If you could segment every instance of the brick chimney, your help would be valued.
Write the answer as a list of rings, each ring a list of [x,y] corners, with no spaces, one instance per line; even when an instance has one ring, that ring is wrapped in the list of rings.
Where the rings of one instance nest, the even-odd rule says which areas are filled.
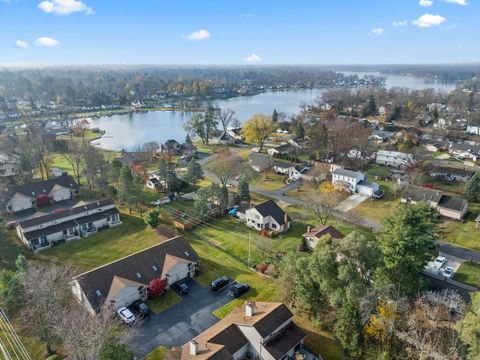
[[[190,355],[194,356],[198,354],[199,350],[199,346],[195,339],[195,338],[191,340],[189,344],[190,350]]]
[[[245,313],[247,317],[252,317],[254,314],[254,307],[252,303],[250,302],[246,304],[245,309]]]

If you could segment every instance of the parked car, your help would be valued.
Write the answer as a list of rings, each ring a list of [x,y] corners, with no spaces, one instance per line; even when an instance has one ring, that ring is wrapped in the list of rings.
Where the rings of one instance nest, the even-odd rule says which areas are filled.
[[[189,291],[189,288],[187,284],[183,283],[179,283],[175,284],[175,289],[180,293],[184,295],[187,295]]]
[[[224,287],[229,283],[230,279],[226,276],[221,276],[223,277],[218,278],[211,283],[211,289],[212,291],[216,291]]]
[[[135,316],[129,309],[125,307],[122,307],[117,310],[117,313],[122,320],[123,321],[127,324],[133,324],[133,323],[135,320]]]
[[[452,277],[454,273],[453,268],[449,266],[450,267],[447,267],[443,270],[442,275],[447,278],[451,278]]]
[[[133,306],[133,307],[140,316],[145,317],[146,317],[150,315],[150,311],[149,307],[143,302],[141,301],[137,301],[131,305]]]
[[[249,289],[249,285],[244,283],[236,283],[236,284],[232,286],[230,293],[236,298],[247,292]]]
[[[435,265],[439,266],[440,269],[446,262],[446,261],[445,257],[439,256],[435,259]]]

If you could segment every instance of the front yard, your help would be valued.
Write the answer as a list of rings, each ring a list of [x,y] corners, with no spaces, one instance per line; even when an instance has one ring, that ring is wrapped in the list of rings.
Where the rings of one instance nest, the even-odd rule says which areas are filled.
[[[469,203],[469,213],[464,222],[452,220],[448,220],[444,222],[445,234],[445,241],[456,245],[480,251],[480,229],[476,229],[474,220],[480,213],[480,204],[475,204]]]
[[[467,262],[463,262],[455,274],[453,279],[460,282],[480,288],[480,264],[473,263]]]
[[[172,306],[178,303],[182,300],[181,296],[177,294],[174,290],[168,289],[164,294],[159,297],[147,301],[147,304],[151,311],[157,314],[162,312]]]

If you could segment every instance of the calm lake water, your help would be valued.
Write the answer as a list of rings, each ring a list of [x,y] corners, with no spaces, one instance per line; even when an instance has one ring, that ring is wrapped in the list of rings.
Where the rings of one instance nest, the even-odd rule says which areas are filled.
[[[191,117],[192,113],[165,111],[156,111],[143,113],[129,114],[95,118],[90,121],[92,127],[98,127],[106,132],[105,136],[93,143],[105,149],[134,151],[146,142],[155,141],[162,143],[169,139],[174,139],[181,142],[185,139],[186,133],[183,128],[186,121]],[[283,112],[288,115],[298,113],[302,103],[312,103],[325,89],[310,89],[308,90],[297,90],[278,92],[269,92],[251,96],[245,96],[215,101],[214,104],[222,108],[229,108],[235,111],[235,117],[242,122],[248,119],[255,113],[272,114],[275,108],[278,112]],[[454,88],[454,84],[443,84],[439,82],[408,76],[387,76],[386,87],[404,87],[412,89],[433,88],[439,91],[448,92]],[[364,74],[373,75],[380,75],[376,73],[357,73],[361,78]],[[353,74],[348,71],[343,74]]]

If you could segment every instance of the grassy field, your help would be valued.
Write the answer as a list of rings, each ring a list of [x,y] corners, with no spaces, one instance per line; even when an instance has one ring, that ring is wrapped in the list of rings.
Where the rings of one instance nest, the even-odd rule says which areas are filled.
[[[387,217],[393,214],[400,205],[400,196],[395,194],[395,184],[390,181],[382,181],[376,181],[384,190],[385,194],[383,198],[378,200],[372,199],[368,199],[364,202],[351,211],[360,216],[370,219],[378,220],[382,220]]]
[[[469,203],[469,214],[466,220],[463,222],[453,220],[449,220],[445,221],[444,225],[445,231],[445,241],[464,247],[480,251],[480,229],[475,229],[475,223],[474,219],[479,215],[480,211],[480,204],[475,204]]]
[[[463,262],[460,266],[456,273],[454,275],[454,280],[474,286],[480,289],[480,264],[473,263],[467,262]]]
[[[281,188],[285,186],[285,175],[282,175],[274,173],[269,174],[267,178],[264,175],[256,173],[254,177],[250,181],[250,185],[266,190],[276,190]]]
[[[174,305],[178,303],[182,300],[181,296],[176,293],[175,291],[171,290],[167,290],[163,295],[157,298],[150,300],[148,300],[147,304],[152,311],[157,314],[162,312]]]
[[[168,349],[162,346],[161,346],[143,358],[143,360],[163,360],[168,350]]]
[[[80,240],[66,243],[44,251],[36,255],[38,258],[74,267],[80,271],[85,271],[105,264],[163,241],[165,238],[160,237],[155,230],[146,225],[141,218],[123,213],[121,213],[121,219],[124,225],[108,230],[104,231]]]

